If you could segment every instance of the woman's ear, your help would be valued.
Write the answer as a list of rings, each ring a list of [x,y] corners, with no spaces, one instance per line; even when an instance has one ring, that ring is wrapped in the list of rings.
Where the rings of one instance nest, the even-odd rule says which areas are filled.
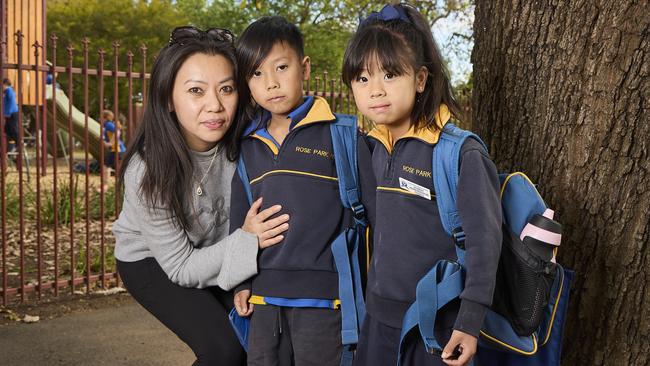
[[[305,56],[302,61],[301,65],[303,69],[303,80],[306,81],[310,79],[311,67],[310,61],[310,57],[309,56]]]
[[[427,68],[423,65],[417,72],[415,76],[416,88],[416,92],[420,93],[424,92],[426,86],[426,82],[428,78],[429,73]]]

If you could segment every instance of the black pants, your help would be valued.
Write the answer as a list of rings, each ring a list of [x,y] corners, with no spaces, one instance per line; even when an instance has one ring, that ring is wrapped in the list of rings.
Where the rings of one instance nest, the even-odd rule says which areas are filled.
[[[341,314],[339,310],[318,308],[304,308],[282,307],[270,305],[255,305],[251,320],[249,334],[249,341],[248,366],[339,366],[343,347],[341,340]]]
[[[401,329],[393,328],[378,321],[366,314],[363,324],[354,361],[354,366],[396,366],[399,348]],[[427,352],[417,329],[406,335],[406,344],[401,363],[404,366],[446,366],[439,356],[431,355]],[[436,329],[435,334],[438,341],[444,348],[451,335],[452,329],[440,330]]]
[[[4,128],[7,138],[7,144],[11,139],[17,147],[19,142],[19,138],[18,113],[16,112],[5,118],[5,128]]]
[[[208,365],[241,366],[246,364],[246,359],[244,351],[237,339],[227,317],[227,311],[233,307],[232,293],[223,290],[217,287],[202,289],[182,287],[171,282],[160,266],[154,258],[148,258],[135,262],[125,262],[117,261],[117,267],[125,285],[132,296],[147,310],[174,333],[192,349],[197,358],[194,365]]]

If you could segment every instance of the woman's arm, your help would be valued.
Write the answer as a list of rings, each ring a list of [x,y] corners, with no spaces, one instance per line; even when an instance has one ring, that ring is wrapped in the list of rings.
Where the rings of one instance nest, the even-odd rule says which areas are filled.
[[[129,216],[137,218],[141,236],[147,244],[149,249],[171,281],[185,287],[196,287],[201,288],[215,285],[228,290],[255,274],[257,270],[258,237],[254,234],[238,229],[212,245],[196,249],[191,243],[185,231],[180,227],[176,225],[169,210],[149,207],[139,193],[140,184],[145,167],[143,163],[133,160],[125,174],[125,204],[125,208],[129,208],[135,211]]]

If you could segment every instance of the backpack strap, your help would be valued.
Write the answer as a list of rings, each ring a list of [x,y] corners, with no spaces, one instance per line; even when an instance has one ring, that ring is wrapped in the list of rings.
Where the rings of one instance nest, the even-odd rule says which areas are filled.
[[[252,205],[253,202],[249,176],[248,176],[242,152],[240,152],[236,169],[241,181],[245,191],[249,205]]]
[[[331,131],[335,162],[339,184],[339,190],[341,201],[344,207],[352,209],[356,223],[366,227],[367,223],[365,215],[365,208],[361,203],[359,189],[359,181],[357,161],[357,146],[358,130],[356,117],[351,115],[336,114],[337,120],[331,124]]]
[[[336,170],[338,175],[339,193],[342,205],[354,212],[355,227],[344,231],[332,242],[332,251],[339,278],[339,297],[341,302],[342,328],[341,334],[344,348],[341,360],[341,366],[347,366],[352,364],[354,347],[358,341],[358,336],[361,324],[365,316],[365,309],[358,256],[359,245],[363,240],[363,234],[367,225],[365,209],[360,199],[358,170],[357,163],[357,145],[358,131],[356,117],[348,115],[337,115],[337,120],[330,125]],[[237,172],[242,182],[249,204],[252,204],[252,194],[243,156],[240,152],[237,168]]]
[[[454,238],[458,262],[441,260],[419,281],[416,290],[416,301],[408,308],[403,321],[397,365],[401,365],[401,355],[406,335],[417,326],[427,351],[432,354],[441,354],[443,346],[438,343],[434,334],[434,327],[437,311],[443,306],[460,295],[464,287],[464,241],[465,237],[456,205],[461,148],[467,138],[473,138],[485,145],[479,137],[471,132],[460,129],[451,123],[447,123],[442,130],[439,140],[433,149],[432,158],[432,173],[436,199],[442,224],[445,231]]]
[[[337,114],[337,120],[330,125],[335,163],[337,172],[340,198],[343,206],[353,211],[355,223],[355,228],[346,230],[337,237],[332,244],[332,250],[339,278],[339,296],[341,300],[342,329],[341,334],[344,348],[341,360],[341,366],[352,365],[354,346],[358,341],[358,336],[362,322],[365,317],[365,308],[358,255],[359,247],[363,240],[363,234],[367,225],[365,209],[360,199],[357,159],[357,146],[358,130],[356,117],[348,115]]]
[[[463,230],[461,221],[456,204],[460,162],[460,154],[462,146],[467,138],[472,138],[478,141],[487,151],[487,147],[477,135],[471,132],[459,128],[451,123],[447,123],[443,128],[438,143],[434,146],[432,156],[432,171],[434,186],[439,213],[444,230],[453,237],[456,244],[456,250],[459,263],[464,267],[464,244],[465,234]]]

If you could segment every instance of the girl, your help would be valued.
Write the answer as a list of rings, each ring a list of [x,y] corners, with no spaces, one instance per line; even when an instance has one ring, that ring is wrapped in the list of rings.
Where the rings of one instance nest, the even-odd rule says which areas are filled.
[[[404,313],[414,300],[418,281],[441,259],[456,260],[453,240],[443,230],[435,199],[432,175],[432,152],[444,125],[452,115],[457,118],[459,109],[452,95],[450,84],[428,23],[414,7],[401,4],[385,6],[380,13],[373,12],[361,25],[349,43],[344,57],[343,80],[352,89],[358,109],[378,126],[369,135],[375,146],[372,157],[377,183],[377,211],[374,250],[366,292],[367,315],[362,328],[355,363],[359,365],[396,365]],[[403,365],[469,365],[476,350],[477,338],[486,310],[492,299],[501,240],[501,213],[496,168],[478,141],[469,138],[462,148],[457,198],[458,208],[466,235],[466,276],[464,290],[458,299],[444,307],[438,315],[435,330],[436,338],[444,348],[441,357],[427,353],[418,332],[408,333],[401,360]]]
[[[282,241],[281,233],[288,228],[288,215],[276,215],[281,209],[276,205],[258,213],[261,199],[252,205],[241,228],[229,235],[230,182],[235,169],[236,145],[231,125],[237,114],[236,66],[232,35],[228,30],[213,28],[205,32],[193,27],[180,27],[173,31],[168,45],[161,50],[153,66],[149,96],[142,122],[124,159],[120,176],[125,188],[123,209],[113,228],[116,241],[115,253],[119,273],[132,296],[190,347],[196,355],[195,365],[240,365],[245,363],[245,355],[227,319],[227,312],[232,306],[232,296],[227,290],[256,273],[258,250]]]

